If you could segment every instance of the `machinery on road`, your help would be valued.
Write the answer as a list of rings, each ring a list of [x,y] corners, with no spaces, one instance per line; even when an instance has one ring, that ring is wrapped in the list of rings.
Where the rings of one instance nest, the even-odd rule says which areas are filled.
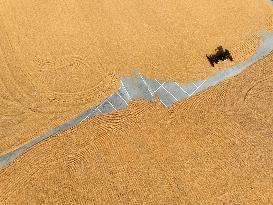
[[[214,67],[214,64],[218,64],[220,60],[223,61],[228,60],[233,61],[233,59],[230,53],[227,49],[223,49],[222,45],[221,47],[220,45],[216,50],[215,48],[216,53],[212,55],[206,55],[207,58],[211,65],[212,66]]]

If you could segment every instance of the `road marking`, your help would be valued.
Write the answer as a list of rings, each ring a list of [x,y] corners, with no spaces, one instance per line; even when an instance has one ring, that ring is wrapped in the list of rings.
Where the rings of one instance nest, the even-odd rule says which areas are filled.
[[[118,93],[119,91],[117,93],[117,94],[126,104],[128,107],[128,104],[126,100]]]
[[[171,93],[163,86],[161,87],[168,93],[177,101],[179,100]]]
[[[163,102],[160,98],[160,102],[166,107],[169,107]]]
[[[199,86],[191,93],[191,97],[204,83],[208,80],[204,80],[200,85],[201,86]]]
[[[129,100],[131,100],[131,98],[122,80],[121,83],[123,89],[124,89],[126,93]]]
[[[113,107],[116,112],[117,110],[109,100],[106,101]]]
[[[189,96],[191,96],[188,92],[183,89],[177,82],[174,83],[185,93]]]
[[[80,121],[80,123],[86,120],[89,116],[87,115],[85,118]]]
[[[193,83],[196,88],[198,88],[198,86],[194,83]]]
[[[155,96],[154,95],[150,87],[145,80],[142,75],[139,74],[142,80],[147,87],[149,92],[150,92],[151,96]]]
[[[101,104],[94,110],[99,110],[100,113],[102,113],[102,112],[99,108]]]
[[[160,86],[153,92],[157,92],[165,83],[164,81],[161,85],[157,79],[156,81]]]

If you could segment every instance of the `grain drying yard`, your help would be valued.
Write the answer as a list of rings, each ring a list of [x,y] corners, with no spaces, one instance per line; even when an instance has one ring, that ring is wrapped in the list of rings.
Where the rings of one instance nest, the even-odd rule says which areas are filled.
[[[222,4],[215,0],[200,2],[186,1],[158,2],[151,0],[143,2],[137,1],[86,1],[48,2],[40,3],[29,0],[25,1],[1,2],[0,51],[1,68],[0,89],[1,111],[0,126],[0,204],[192,204],[273,204],[273,152],[272,130],[273,118],[272,47],[273,10],[270,1],[246,0],[229,0]],[[211,53],[219,44],[231,50],[234,61],[221,63],[211,68],[204,55]]]

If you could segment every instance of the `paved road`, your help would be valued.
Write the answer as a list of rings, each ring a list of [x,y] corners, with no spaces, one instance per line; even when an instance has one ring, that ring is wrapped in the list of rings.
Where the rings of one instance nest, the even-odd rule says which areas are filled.
[[[219,72],[207,79],[195,81],[196,82],[185,84],[181,84],[174,82],[163,82],[156,80],[150,79],[140,74],[134,77],[124,77],[121,81],[119,90],[96,106],[88,110],[72,120],[53,129],[38,137],[32,141],[16,150],[1,156],[0,157],[0,170],[6,166],[20,155],[28,150],[29,148],[45,139],[50,137],[61,131],[66,130],[90,117],[107,113],[114,112],[121,109],[125,109],[128,105],[129,101],[136,99],[144,99],[151,101],[154,97],[158,97],[167,108],[177,101],[183,100],[211,87],[227,79],[240,73],[247,68],[270,53],[273,49],[273,32],[264,35],[262,43],[254,55],[242,63]]]

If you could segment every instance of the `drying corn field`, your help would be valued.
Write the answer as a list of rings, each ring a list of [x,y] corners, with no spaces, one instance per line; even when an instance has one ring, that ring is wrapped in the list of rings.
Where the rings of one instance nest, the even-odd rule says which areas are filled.
[[[16,0],[0,2],[0,72],[0,204],[273,204],[273,52],[273,41],[261,41],[273,28],[273,8],[267,0],[189,1],[134,1],[48,1]],[[4,164],[8,156],[50,130],[80,115],[91,107],[100,114],[87,116],[63,129],[37,141]],[[231,52],[234,61],[223,61],[212,68],[205,55],[214,53],[217,46],[222,46]],[[140,72],[140,84],[120,80]],[[119,98],[122,109],[117,109],[115,102],[108,100],[108,109],[103,102],[114,95]],[[227,76],[213,84],[209,79],[221,72]],[[233,71],[243,66],[247,67],[233,75],[224,73],[229,69]],[[143,97],[134,100],[133,95]],[[171,90],[175,85],[179,91]]]

